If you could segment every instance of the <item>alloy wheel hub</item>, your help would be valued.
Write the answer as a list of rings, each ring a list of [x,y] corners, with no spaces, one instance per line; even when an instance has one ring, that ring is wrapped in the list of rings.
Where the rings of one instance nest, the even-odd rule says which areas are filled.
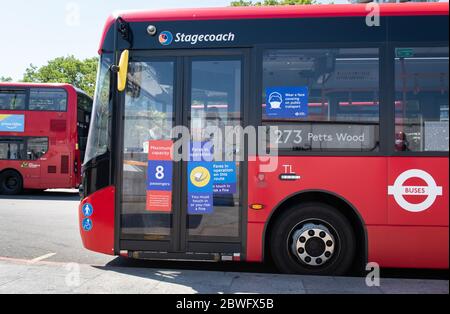
[[[336,243],[334,237],[326,226],[319,224],[308,223],[294,233],[292,237],[292,247],[291,247],[293,254],[299,258],[301,262],[310,266],[322,266],[333,257]]]

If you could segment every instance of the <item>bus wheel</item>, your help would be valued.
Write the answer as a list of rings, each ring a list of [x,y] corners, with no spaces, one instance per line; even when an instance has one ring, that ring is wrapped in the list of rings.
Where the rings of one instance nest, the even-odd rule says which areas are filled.
[[[18,172],[12,170],[8,170],[3,172],[0,174],[0,194],[9,195],[16,195],[21,193],[23,188],[23,180],[21,176]]]
[[[347,273],[352,265],[355,255],[355,240],[352,227],[345,216],[333,207],[320,203],[306,203],[295,207],[283,214],[275,223],[272,230],[270,247],[273,259],[278,269],[285,273],[316,275],[343,275]]]

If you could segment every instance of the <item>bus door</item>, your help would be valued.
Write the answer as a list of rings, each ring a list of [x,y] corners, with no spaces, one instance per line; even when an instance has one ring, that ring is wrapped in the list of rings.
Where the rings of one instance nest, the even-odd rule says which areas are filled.
[[[245,120],[243,107],[248,89],[248,58],[245,50],[205,51],[186,52],[178,51],[169,57],[168,52],[131,54],[127,89],[124,97],[123,156],[120,166],[122,173],[120,231],[120,249],[144,254],[140,258],[150,258],[153,251],[172,254],[199,253],[206,258],[217,257],[217,253],[235,257],[243,251],[246,209],[245,192],[245,158],[238,156],[242,153],[234,138],[226,138],[225,133],[232,127],[245,127]],[[175,126],[180,127],[177,132],[171,132]],[[177,144],[181,138],[185,140],[181,146]]]

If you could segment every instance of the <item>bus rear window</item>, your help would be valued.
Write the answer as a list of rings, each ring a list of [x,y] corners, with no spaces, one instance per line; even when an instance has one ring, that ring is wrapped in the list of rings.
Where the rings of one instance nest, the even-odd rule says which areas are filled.
[[[24,90],[0,90],[0,110],[24,110],[25,108],[26,96],[26,91]]]
[[[65,90],[61,89],[45,89],[42,88],[38,89],[30,89],[30,97],[29,110],[38,111],[66,111],[67,107],[67,94]]]

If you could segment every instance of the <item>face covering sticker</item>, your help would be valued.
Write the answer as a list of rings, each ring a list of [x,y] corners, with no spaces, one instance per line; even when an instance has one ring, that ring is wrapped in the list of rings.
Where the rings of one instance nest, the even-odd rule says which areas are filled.
[[[275,87],[266,89],[266,116],[273,118],[306,118],[308,115],[308,98],[309,94],[308,87]]]

